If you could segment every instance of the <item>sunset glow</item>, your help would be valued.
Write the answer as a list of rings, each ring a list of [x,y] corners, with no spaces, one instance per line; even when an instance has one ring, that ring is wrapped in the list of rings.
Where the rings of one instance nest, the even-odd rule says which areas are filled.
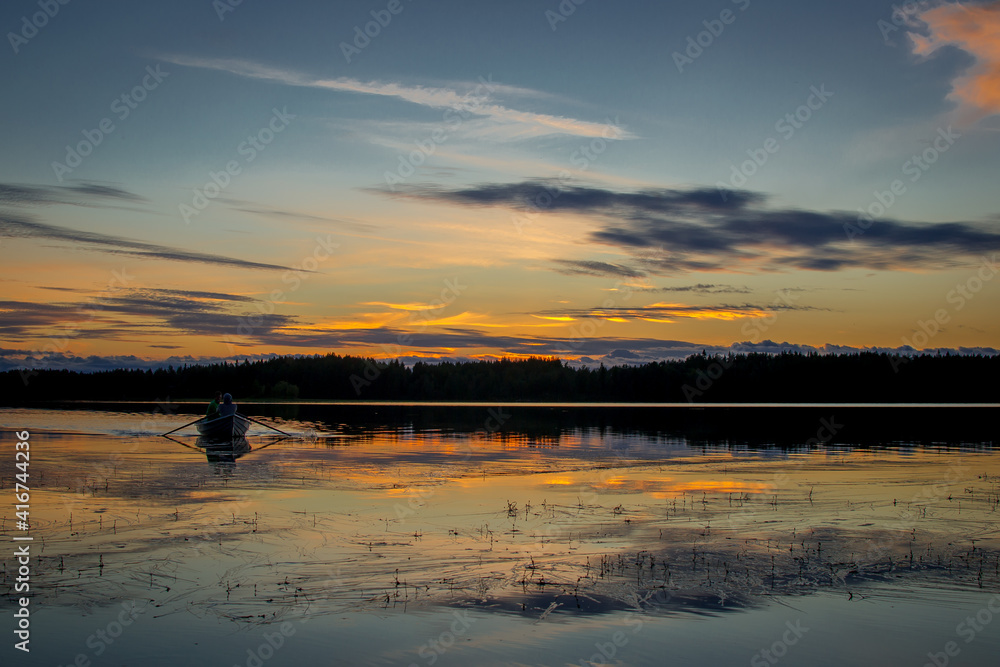
[[[370,9],[309,1],[284,8],[242,5],[220,18],[210,2],[179,2],[155,9],[134,6],[66,7],[32,39],[14,38],[3,75],[14,103],[1,110],[8,138],[0,168],[0,254],[3,258],[0,363],[88,369],[330,352],[405,360],[553,356],[592,366],[683,358],[697,352],[755,351],[950,350],[995,353],[998,339],[996,155],[1000,154],[1000,3],[937,2],[876,11],[868,4],[766,7],[740,0],[720,35],[698,34],[716,19],[698,5],[644,4],[637,16],[613,4],[580,6],[564,23],[530,2],[505,3],[472,13],[459,3],[407,8],[361,50],[351,42],[371,19]],[[822,26],[827,39],[805,40],[799,26]],[[484,21],[496,30],[470,33],[470,21]],[[428,45],[462,43],[448,56]],[[6,25],[19,25],[21,10],[12,5]],[[948,322],[919,337],[941,312]]]

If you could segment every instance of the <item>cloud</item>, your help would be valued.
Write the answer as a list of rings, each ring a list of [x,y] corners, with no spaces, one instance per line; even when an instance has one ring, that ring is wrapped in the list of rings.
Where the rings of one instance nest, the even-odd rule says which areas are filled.
[[[554,261],[560,266],[555,271],[569,275],[585,275],[607,277],[620,277],[635,278],[644,277],[646,273],[622,265],[598,261],[586,261],[558,259]]]
[[[435,304],[431,303],[406,303],[374,302],[365,302],[358,305],[369,306],[380,306],[389,308],[394,310],[411,311],[433,311],[442,309],[447,304],[439,303]]]
[[[976,60],[972,67],[954,81],[951,96],[959,105],[959,117],[966,122],[973,122],[984,117],[1000,113],[1000,2],[995,1],[987,4],[972,5],[957,3],[943,4],[920,12],[916,17],[927,26],[927,34],[909,32],[915,53],[926,56],[945,46],[953,46],[970,54]]]
[[[813,307],[782,304],[763,307],[750,304],[703,306],[669,303],[657,303],[639,307],[605,307],[586,309],[552,309],[538,312],[536,316],[562,320],[567,319],[577,320],[587,318],[602,320],[623,322],[631,320],[639,320],[657,322],[671,322],[678,318],[698,319],[703,320],[710,319],[728,321],[752,318],[762,318],[772,316],[774,310],[823,310]]]
[[[132,256],[147,259],[156,259],[234,267],[238,268],[288,271],[292,269],[279,265],[249,261],[219,255],[196,252],[133,240],[128,238],[83,231],[32,221],[27,219],[0,214],[0,238],[35,238],[48,239],[82,245],[87,249],[94,251]]]
[[[0,183],[0,205],[21,207],[26,206],[61,204],[84,206],[89,206],[104,200],[108,200],[135,203],[148,201],[147,199],[118,187],[87,182],[78,185],[49,187]]]
[[[103,313],[136,317],[154,321],[157,326],[165,327],[174,332],[196,335],[237,335],[244,328],[249,326],[263,334],[295,324],[295,318],[274,313],[266,314],[254,310],[234,309],[235,304],[258,303],[254,299],[244,296],[205,292],[173,290],[133,289],[121,291],[115,295],[98,299],[94,307]],[[249,324],[252,315],[253,325]]]
[[[414,104],[434,109],[453,110],[463,117],[474,116],[488,119],[502,126],[518,128],[514,133],[523,136],[539,136],[560,134],[593,138],[618,139],[635,138],[631,133],[605,123],[597,123],[570,118],[520,110],[501,105],[492,98],[496,92],[524,96],[530,92],[525,89],[494,85],[492,81],[484,80],[477,84],[459,84],[466,91],[460,92],[457,84],[451,88],[406,85],[392,82],[370,81],[366,82],[345,77],[333,79],[319,79],[300,72],[268,66],[247,60],[208,58],[179,55],[164,55],[161,59],[178,65],[226,72],[234,75],[286,85],[395,98]]]
[[[322,223],[326,224],[330,223],[361,232],[371,232],[377,229],[375,225],[353,221],[314,215],[291,210],[260,206],[252,203],[238,200],[220,198],[219,200],[229,205],[232,210],[268,218],[279,218]]]
[[[730,285],[712,284],[699,284],[694,285],[653,288],[651,291],[661,292],[665,293],[676,292],[702,294],[748,294],[753,291],[747,286],[739,287]]]
[[[249,302],[255,301],[252,297],[241,295],[237,295],[215,292],[188,290],[183,290],[152,288],[146,288],[141,290],[135,290],[139,293],[150,294],[159,297],[165,295],[192,299],[218,301]]]
[[[85,372],[95,372],[125,368],[147,370],[165,369],[169,366],[179,367],[183,365],[204,364],[273,358],[277,354],[241,355],[237,357],[195,357],[190,355],[172,356],[162,359],[147,359],[134,355],[78,356],[71,353],[57,352],[42,354],[26,351],[0,350],[0,371],[24,368],[34,369],[39,368]],[[171,349],[177,346],[159,345],[150,347]]]
[[[64,187],[63,190],[91,197],[113,199],[134,202],[141,202],[148,201],[147,199],[113,186],[104,185],[92,183],[83,183],[85,184]]]
[[[1000,232],[989,226],[970,222],[920,223],[880,218],[860,229],[856,212],[821,212],[766,206],[767,195],[746,191],[722,191],[706,188],[621,191],[593,187],[565,186],[544,181],[527,181],[519,183],[482,185],[454,190],[418,185],[398,188],[391,196],[433,200],[473,207],[501,206],[532,214],[571,212],[594,219],[598,226],[589,233],[590,243],[616,248],[633,256],[634,266],[608,265],[603,268],[608,276],[614,271],[654,275],[671,275],[704,271],[754,273],[792,270],[833,271],[853,269],[894,270],[934,270],[978,263],[983,254],[1000,249]],[[577,260],[559,260],[563,267],[587,268]],[[596,274],[601,262],[590,268]]]
[[[259,335],[268,335],[276,330],[296,325],[295,318],[274,313],[264,314],[256,306],[259,302],[251,297],[213,292],[141,288],[136,289],[122,288],[109,295],[78,302],[62,302],[0,301],[0,337],[9,340],[59,341],[66,345],[70,339],[134,340],[143,336],[154,336],[158,343],[168,336],[183,334],[217,336],[237,335],[248,326]]]
[[[55,327],[66,327],[87,317],[78,304],[24,302],[13,300],[0,301],[0,337],[9,341],[26,339],[36,335],[46,335]]]
[[[562,185],[555,181],[541,180],[530,180],[519,183],[485,184],[450,190],[430,185],[398,186],[393,191],[383,188],[376,191],[401,197],[433,199],[471,206],[505,206],[523,208],[532,211],[589,211],[619,209],[632,209],[655,213],[671,213],[688,206],[697,207],[705,211],[738,210],[765,200],[765,195],[743,190],[722,193],[716,188],[694,188],[686,190],[650,189],[633,192],[624,192],[592,187]]]

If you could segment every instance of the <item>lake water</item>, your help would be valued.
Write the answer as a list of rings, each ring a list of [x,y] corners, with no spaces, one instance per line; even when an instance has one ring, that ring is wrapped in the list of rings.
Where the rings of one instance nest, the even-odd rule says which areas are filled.
[[[245,405],[245,412],[292,435],[286,438],[255,424],[246,440],[223,447],[202,442],[191,427],[167,439],[158,435],[194,419],[201,405],[78,405],[6,409],[0,415],[1,537],[6,543],[1,585],[2,665],[633,665],[996,665],[1000,644],[1000,456],[994,448],[996,407],[911,408],[820,406],[801,408],[519,405]],[[14,496],[16,431],[30,431],[30,531],[18,529]],[[30,654],[15,650],[18,565],[11,553],[30,545]]]

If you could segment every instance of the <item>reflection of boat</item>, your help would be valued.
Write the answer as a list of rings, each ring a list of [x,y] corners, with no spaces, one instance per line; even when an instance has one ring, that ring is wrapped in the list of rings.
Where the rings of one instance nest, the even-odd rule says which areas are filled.
[[[204,451],[209,462],[214,463],[233,463],[237,459],[250,452],[251,447],[248,441],[245,437],[241,436],[223,442],[216,439],[201,437],[198,438],[195,444]]]
[[[196,424],[197,430],[202,436],[218,441],[230,441],[244,436],[250,427],[250,420],[237,412],[231,415],[221,416],[208,420],[201,421]]]

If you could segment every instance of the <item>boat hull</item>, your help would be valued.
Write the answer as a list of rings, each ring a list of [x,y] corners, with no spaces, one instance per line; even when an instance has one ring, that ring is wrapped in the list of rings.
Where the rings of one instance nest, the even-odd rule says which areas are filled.
[[[253,450],[245,437],[239,437],[226,441],[210,439],[200,435],[195,444],[205,453],[209,463],[218,464],[224,464],[235,463],[237,459]]]
[[[196,425],[198,432],[205,438],[217,441],[230,441],[244,436],[248,430],[251,422],[244,416],[239,414],[233,414],[199,422]]]

